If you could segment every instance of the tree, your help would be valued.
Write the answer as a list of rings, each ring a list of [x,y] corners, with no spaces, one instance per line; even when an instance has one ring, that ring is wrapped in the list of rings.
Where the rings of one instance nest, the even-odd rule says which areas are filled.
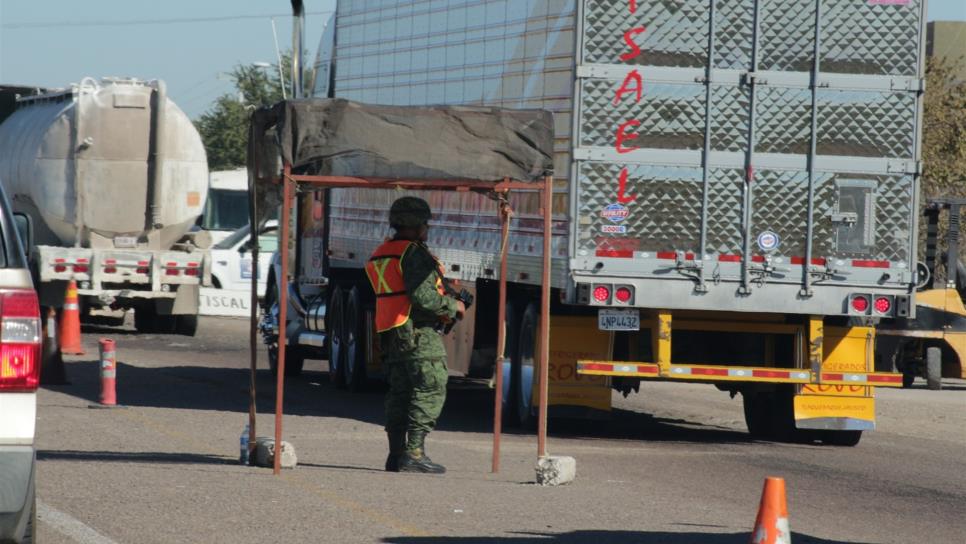
[[[928,61],[923,127],[923,197],[956,196],[966,196],[966,82],[956,81],[952,64],[947,60],[933,56]]]
[[[259,107],[270,105],[282,100],[282,86],[279,76],[278,64],[268,68],[251,65],[238,65],[228,74],[235,87],[235,93],[222,95],[215,100],[211,107],[194,122],[200,134],[207,153],[210,170],[221,170],[244,167],[246,163],[246,150],[249,120],[253,110]],[[282,71],[287,79],[291,71],[291,55],[287,53],[282,58]],[[305,69],[303,79],[307,87],[311,79],[311,69]]]
[[[922,149],[923,171],[921,196],[923,203],[927,198],[946,197],[966,197],[966,82],[955,80],[954,63],[940,57],[930,57],[927,62],[923,126],[923,145]],[[920,222],[919,229],[918,260],[925,260],[926,225],[920,208],[917,214]],[[940,255],[946,254],[947,242],[944,233],[948,232],[948,214],[941,214],[938,228],[940,234],[938,243]],[[937,266],[939,273],[944,275],[945,259],[941,257]]]

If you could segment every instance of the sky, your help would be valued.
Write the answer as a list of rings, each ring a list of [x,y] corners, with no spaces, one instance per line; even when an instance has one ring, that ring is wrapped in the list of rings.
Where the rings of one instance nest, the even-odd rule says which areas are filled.
[[[0,83],[60,87],[88,76],[127,76],[166,80],[170,97],[193,119],[206,110],[217,96],[231,91],[231,85],[223,75],[235,65],[276,61],[271,21],[274,15],[280,48],[284,50],[291,48],[290,2],[286,0],[0,0]],[[305,44],[307,62],[314,60],[326,14],[334,9],[335,0],[303,0],[307,14]],[[928,20],[966,20],[966,0],[928,0]]]

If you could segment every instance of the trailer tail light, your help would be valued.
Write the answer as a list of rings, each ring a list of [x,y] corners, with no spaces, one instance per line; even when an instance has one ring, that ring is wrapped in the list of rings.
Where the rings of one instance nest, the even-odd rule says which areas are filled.
[[[88,259],[81,258],[76,260],[75,264],[73,265],[73,269],[74,273],[83,273],[85,274],[89,272],[89,263]]]
[[[177,276],[180,274],[180,270],[177,268],[179,263],[175,262],[168,262],[165,266],[165,275],[170,276]]]
[[[893,305],[892,300],[888,297],[880,296],[875,299],[873,307],[876,314],[883,315],[890,315]]]
[[[608,303],[610,299],[611,295],[611,287],[607,285],[595,285],[593,291],[593,297],[595,302],[600,303]]]
[[[117,273],[116,263],[117,265],[116,259],[105,259],[104,264],[104,273],[109,274],[113,274]]]
[[[62,258],[58,258],[54,260],[54,271],[57,273],[61,273],[66,272],[67,269],[66,264],[66,260]]]
[[[149,261],[138,261],[138,267],[136,270],[136,274],[146,275],[150,274]]]
[[[201,265],[197,262],[187,262],[187,269],[183,272],[187,276],[191,276],[196,277],[200,276],[200,271],[199,266]]]
[[[38,388],[41,357],[41,327],[39,307],[37,295],[33,290],[18,290],[0,293],[0,391],[34,391]]]
[[[617,286],[614,292],[614,297],[618,303],[625,304],[632,304],[634,296],[634,290],[632,286]]]
[[[867,314],[870,307],[870,298],[866,295],[851,295],[849,303],[850,309],[852,313]]]

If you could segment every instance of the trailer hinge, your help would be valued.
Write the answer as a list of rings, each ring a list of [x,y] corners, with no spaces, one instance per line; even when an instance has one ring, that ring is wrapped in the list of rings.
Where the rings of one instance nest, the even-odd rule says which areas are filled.
[[[921,93],[925,92],[926,84],[926,80],[923,78],[896,78],[891,79],[890,86],[891,90],[898,90],[913,91]]]
[[[760,74],[756,72],[749,71],[742,74],[742,84],[750,86],[753,85],[767,85],[768,81]]]
[[[887,164],[887,172],[891,174],[906,174],[921,175],[922,171],[922,161],[902,160],[890,160]]]

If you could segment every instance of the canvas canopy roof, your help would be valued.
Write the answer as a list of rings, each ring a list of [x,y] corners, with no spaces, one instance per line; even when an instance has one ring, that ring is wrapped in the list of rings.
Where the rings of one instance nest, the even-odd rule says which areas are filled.
[[[283,101],[252,113],[249,143],[249,176],[258,168],[256,179],[275,179],[281,169],[281,160],[288,162],[297,173],[368,178],[444,180],[501,181],[505,178],[534,183],[553,172],[553,118],[550,112],[542,110],[516,110],[486,107],[439,106],[419,107],[372,105],[339,99],[314,98]],[[280,201],[276,187],[259,184],[255,189],[259,216]]]

